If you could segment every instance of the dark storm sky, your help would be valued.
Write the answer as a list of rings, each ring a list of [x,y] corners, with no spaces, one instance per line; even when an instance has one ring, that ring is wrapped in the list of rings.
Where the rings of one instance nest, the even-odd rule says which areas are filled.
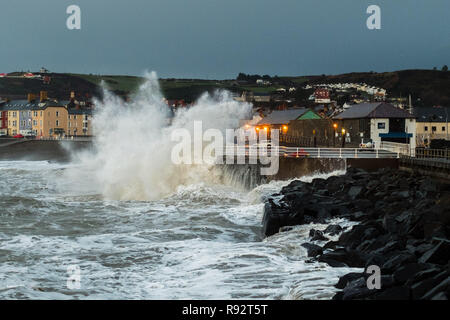
[[[0,72],[23,70],[36,70],[43,66],[55,72],[65,72],[107,74],[142,74],[144,70],[156,70],[161,77],[193,77],[214,79],[235,78],[238,72],[278,75],[332,74],[356,71],[385,71],[414,68],[440,68],[445,64],[450,64],[450,0],[402,0],[398,1],[334,0],[129,0],[1,0],[0,5]],[[66,8],[72,4],[80,5],[82,30],[67,30],[66,25]],[[367,7],[372,4],[380,5],[382,29],[373,31],[366,28]]]

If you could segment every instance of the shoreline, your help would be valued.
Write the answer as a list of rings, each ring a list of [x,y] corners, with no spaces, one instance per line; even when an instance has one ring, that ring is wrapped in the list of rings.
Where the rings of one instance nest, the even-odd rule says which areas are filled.
[[[437,181],[426,176],[412,174],[406,171],[383,169],[370,173],[360,169],[349,168],[345,175],[331,177],[327,179],[314,179],[310,184],[295,180],[278,193],[273,195],[266,201],[262,223],[264,236],[269,236],[284,230],[289,230],[289,226],[313,223],[326,223],[329,219],[339,217],[358,222],[352,229],[344,230],[340,225],[329,225],[325,231],[311,230],[309,242],[301,244],[306,248],[310,261],[322,262],[334,267],[351,267],[362,268],[366,271],[369,266],[379,266],[381,273],[381,289],[368,289],[367,283],[370,273],[351,273],[341,277],[335,287],[341,290],[332,298],[338,300],[369,299],[373,300],[448,299],[450,275],[449,268],[450,243],[449,239],[450,225],[450,183]],[[338,241],[328,241],[329,235],[340,235]],[[316,244],[316,240],[327,241],[323,246]]]

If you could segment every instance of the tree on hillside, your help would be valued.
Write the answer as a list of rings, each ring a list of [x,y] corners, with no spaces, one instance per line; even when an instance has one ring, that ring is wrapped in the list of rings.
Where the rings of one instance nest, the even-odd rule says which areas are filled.
[[[447,72],[448,71],[448,67],[449,66],[445,65],[442,67],[442,71]]]

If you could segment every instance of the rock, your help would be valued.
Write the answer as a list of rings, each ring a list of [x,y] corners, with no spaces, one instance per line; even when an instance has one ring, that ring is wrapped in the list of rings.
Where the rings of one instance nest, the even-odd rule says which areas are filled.
[[[364,274],[362,273],[349,273],[342,276],[340,277],[338,283],[334,286],[339,289],[344,289],[347,285],[348,283],[352,281],[360,278],[364,278]]]
[[[357,267],[361,268],[365,266],[366,257],[354,250],[347,251],[346,249],[337,249],[333,251],[327,252],[318,257],[318,261],[327,263],[331,266],[335,266],[337,265],[342,266]]]
[[[342,300],[364,299],[365,298],[375,293],[373,290],[368,289],[367,285],[366,280],[365,278],[359,278],[349,282],[343,291]]]
[[[323,250],[330,249],[334,249],[332,250],[336,249],[337,245],[338,245],[338,241],[330,241],[328,242],[323,246]]]
[[[415,262],[416,261],[416,257],[408,252],[404,252],[396,254],[393,257],[388,260],[383,264],[382,269],[384,271],[392,272],[396,270],[401,267],[401,266],[406,264]]]
[[[321,247],[317,245],[309,243],[303,243],[301,246],[305,248],[306,248],[308,256],[309,257],[315,257],[323,253],[323,251]]]
[[[292,231],[294,228],[294,226],[283,226],[285,227],[281,227],[279,230],[280,234],[281,232],[285,232]]]
[[[448,279],[449,275],[447,271],[444,271],[440,273],[431,278],[428,278],[424,280],[414,284],[411,286],[412,298],[415,299],[420,299],[429,292],[433,290],[436,287],[442,282]]]
[[[362,186],[352,186],[348,192],[348,196],[352,199],[356,199],[362,192],[363,188]]]
[[[437,244],[430,250],[424,253],[420,259],[421,264],[422,263],[428,263],[447,264],[450,260],[450,241],[445,239],[435,239],[437,240]]]
[[[357,199],[355,200],[354,201],[354,207],[360,210],[366,210],[373,207],[373,202],[367,199]]]
[[[309,235],[310,236],[312,241],[325,241],[330,240],[324,236],[322,231],[317,230],[313,229],[311,229]]]
[[[396,281],[403,284],[404,283],[411,279],[413,279],[416,274],[423,270],[427,269],[428,265],[417,263],[408,263],[408,264],[400,266],[397,270],[395,270],[393,275],[395,280]]]
[[[392,193],[392,196],[399,199],[405,199],[409,198],[410,194],[409,196],[409,191],[405,190],[407,191],[397,191]]]
[[[423,180],[423,181],[420,185],[420,189],[421,191],[430,192],[436,192],[438,191],[438,187],[436,182],[432,179],[428,177]]]
[[[336,235],[342,232],[343,230],[343,228],[339,225],[329,225],[324,231],[325,234],[328,234],[332,236]]]
[[[447,300],[448,298],[445,293],[445,291],[449,292],[448,291],[450,287],[450,279],[447,275],[447,279],[445,280],[423,296],[423,299],[428,300]]]
[[[348,247],[352,248],[357,246],[358,245],[360,240],[363,236],[365,231],[365,227],[360,225],[354,225],[352,229],[346,232],[342,233],[338,241],[341,246]]]
[[[410,289],[408,287],[404,286],[397,286],[399,287],[386,288],[388,289],[382,291],[376,295],[376,299],[379,300],[409,300],[411,295],[410,293]]]
[[[448,297],[445,292],[441,292],[431,298],[431,300],[448,300]],[[426,299],[425,297],[424,299]]]
[[[263,221],[263,227],[262,229],[263,235],[267,237],[279,232],[280,228],[286,226],[292,226],[302,224],[304,220],[302,212],[291,212],[288,208],[284,208],[273,203],[269,201],[269,202],[265,204],[264,210]]]

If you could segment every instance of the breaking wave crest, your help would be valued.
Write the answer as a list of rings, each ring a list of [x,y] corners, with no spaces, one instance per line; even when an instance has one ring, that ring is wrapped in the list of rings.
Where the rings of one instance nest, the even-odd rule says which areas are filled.
[[[194,121],[202,121],[203,131],[212,128],[222,130],[239,127],[239,120],[250,114],[251,104],[234,101],[228,91],[218,91],[213,95],[206,93],[199,98],[192,107],[180,109],[172,116],[161,92],[156,73],[146,73],[146,81],[130,101],[126,101],[105,90],[103,101],[96,101],[96,111],[93,121],[95,151],[76,155],[77,166],[66,172],[65,176],[76,185],[95,191],[106,199],[121,200],[155,200],[173,193],[181,185],[187,185],[204,182],[217,182],[219,177],[211,172],[207,165],[195,165],[189,166],[172,164],[171,151],[174,144],[170,139],[172,130],[179,128],[188,129],[192,134]]]

